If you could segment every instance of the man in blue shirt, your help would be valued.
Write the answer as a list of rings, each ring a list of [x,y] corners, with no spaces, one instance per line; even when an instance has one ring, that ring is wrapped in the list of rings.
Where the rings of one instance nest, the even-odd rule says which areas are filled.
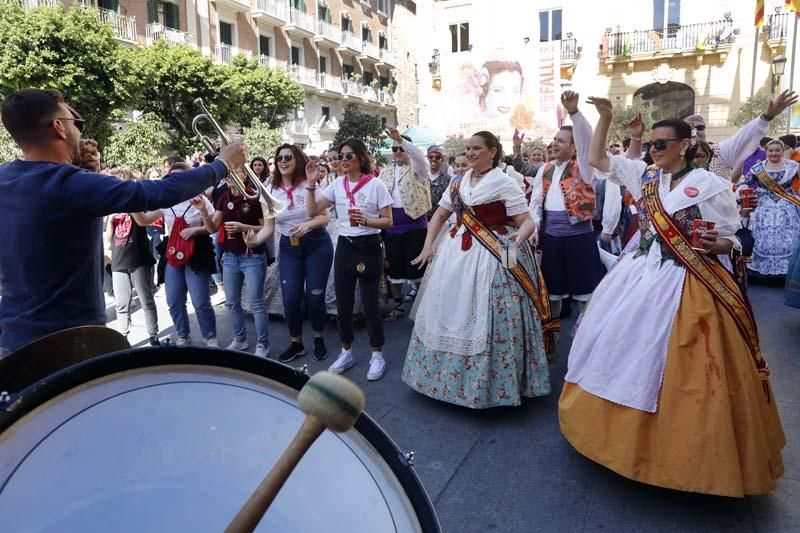
[[[28,89],[13,92],[0,105],[1,122],[24,153],[24,159],[0,165],[0,209],[6,221],[0,226],[0,281],[4,290],[0,308],[0,354],[14,350],[42,336],[71,327],[86,325],[105,325],[106,317],[102,286],[104,267],[102,237],[102,217],[109,214],[155,210],[171,206],[199,194],[225,177],[231,168],[239,168],[246,160],[245,148],[237,142],[222,148],[220,156],[214,163],[154,181],[126,181],[96,173],[100,165],[95,142],[81,142],[84,119],[66,104],[61,93],[51,90]]]

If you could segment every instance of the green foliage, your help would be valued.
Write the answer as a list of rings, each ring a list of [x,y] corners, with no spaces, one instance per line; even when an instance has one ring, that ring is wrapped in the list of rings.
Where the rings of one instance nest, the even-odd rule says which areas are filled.
[[[639,113],[641,114],[645,130],[644,133],[643,143],[646,139],[650,128],[655,121],[653,114],[653,106],[643,103],[640,96],[634,96],[632,104],[623,108],[615,107],[614,110],[612,122],[609,133],[609,142],[622,142],[623,139],[630,136],[628,125],[631,120]]]
[[[5,128],[0,124],[0,164],[17,159],[22,157],[22,153]]]
[[[16,1],[0,0],[0,94],[5,95],[18,89],[34,87],[59,89],[86,120],[86,135],[95,138],[102,144],[111,132],[109,117],[111,110],[121,105],[128,96],[124,85],[118,82],[127,68],[120,54],[120,47],[114,40],[110,25],[101,23],[94,11],[85,9],[43,8],[24,11]]]
[[[466,151],[467,139],[463,135],[459,134],[457,135],[451,135],[447,136],[442,146],[443,149],[447,157],[451,157],[456,156]]]
[[[224,73],[225,80],[222,87],[227,109],[223,110],[225,121],[239,124],[243,128],[249,127],[255,120],[265,123],[268,127],[275,128],[285,123],[290,113],[303,105],[304,91],[300,84],[290,79],[287,72],[279,69],[268,69],[260,67],[257,60],[240,55],[235,58],[233,64],[219,67]]]
[[[534,148],[538,148],[544,151],[548,143],[541,137],[537,136],[537,137],[528,138],[527,135],[522,144],[521,151],[523,153],[530,153]]]
[[[358,105],[354,103],[348,103],[345,108],[342,120],[340,122],[339,129],[334,140],[334,144],[339,144],[351,138],[357,138],[364,142],[367,146],[370,153],[377,157],[387,136],[378,116],[360,111]]]
[[[272,128],[266,123],[257,118],[252,121],[251,126],[244,128],[243,137],[249,153],[251,157],[260,156],[266,159],[273,155],[278,146],[282,143],[282,134],[280,128]]]
[[[170,141],[170,137],[164,128],[160,119],[155,114],[147,114],[138,119],[128,122],[125,128],[113,134],[103,152],[104,161],[110,166],[122,165],[134,170],[138,170],[144,173],[151,167],[158,166],[163,158],[162,151]]]
[[[767,91],[761,90],[747,99],[733,116],[729,118],[729,124],[733,126],[741,127],[751,121],[765,111],[771,99],[770,95]],[[768,132],[768,136],[776,138],[787,133],[787,122],[789,118],[788,112],[784,112],[776,117],[770,123]]]

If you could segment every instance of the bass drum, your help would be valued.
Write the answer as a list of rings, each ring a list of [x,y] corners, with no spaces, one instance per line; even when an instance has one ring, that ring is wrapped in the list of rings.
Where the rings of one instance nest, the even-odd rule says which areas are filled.
[[[121,351],[70,366],[10,396],[4,393],[0,407],[0,522],[4,531],[218,532],[227,526],[291,441],[305,417],[296,404],[297,393],[309,376],[276,362],[230,351],[170,347]],[[256,529],[265,532],[441,532],[432,504],[406,457],[372,419],[363,413],[352,430],[342,433],[324,432],[303,458]]]

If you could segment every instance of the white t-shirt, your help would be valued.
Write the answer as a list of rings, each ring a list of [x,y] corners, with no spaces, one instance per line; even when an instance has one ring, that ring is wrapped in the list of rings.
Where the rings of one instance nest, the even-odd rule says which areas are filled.
[[[296,187],[292,193],[294,205],[290,205],[289,199],[287,194],[281,187],[273,188],[270,184],[269,191],[273,197],[279,200],[286,208],[277,215],[275,219],[277,232],[284,236],[291,237],[290,229],[312,219],[308,215],[306,209],[306,181],[302,180]],[[321,199],[321,190],[317,189],[316,194],[317,199]]]
[[[360,236],[380,233],[380,229],[361,226],[350,226],[348,212],[350,208],[355,208],[363,211],[367,219],[379,219],[379,210],[384,207],[391,206],[393,202],[388,190],[383,182],[379,179],[374,177],[355,194],[355,206],[350,205],[344,186],[344,180],[348,178],[344,176],[338,178],[322,191],[322,196],[331,202],[335,204],[338,217],[338,235],[349,236]],[[356,187],[356,183],[350,182],[351,191]]]
[[[203,225],[202,217],[197,209],[191,206],[191,200],[186,200],[170,208],[160,210],[164,218],[166,235],[169,235],[176,216],[184,216],[188,227],[198,227]],[[203,195],[202,197],[209,217],[216,211],[208,198]]]

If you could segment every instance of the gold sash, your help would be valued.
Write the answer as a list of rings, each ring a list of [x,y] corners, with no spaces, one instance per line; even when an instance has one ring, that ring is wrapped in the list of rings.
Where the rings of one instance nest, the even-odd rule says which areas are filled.
[[[764,166],[760,161],[753,166],[751,170],[758,180],[761,186],[779,197],[792,203],[798,207],[800,207],[800,198],[793,195],[788,192],[769,176]]]

